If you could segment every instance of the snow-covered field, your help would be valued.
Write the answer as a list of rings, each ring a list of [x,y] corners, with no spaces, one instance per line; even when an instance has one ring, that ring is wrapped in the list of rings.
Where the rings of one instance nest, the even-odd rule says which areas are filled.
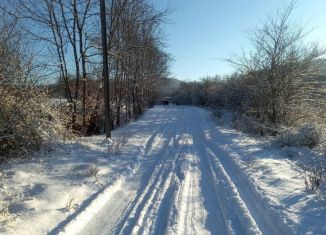
[[[36,157],[25,162],[13,162],[8,165],[2,165],[0,173],[1,180],[0,187],[0,234],[169,234],[325,234],[326,204],[319,196],[305,188],[303,172],[294,164],[312,153],[306,149],[291,149],[292,159],[289,159],[289,150],[281,149],[266,140],[260,140],[240,133],[228,127],[217,127],[208,111],[202,108],[179,106],[156,106],[149,110],[136,122],[114,131],[113,140],[125,135],[129,141],[115,154],[108,154],[108,145],[103,136],[84,138],[77,141],[59,145],[55,150],[42,158]]]

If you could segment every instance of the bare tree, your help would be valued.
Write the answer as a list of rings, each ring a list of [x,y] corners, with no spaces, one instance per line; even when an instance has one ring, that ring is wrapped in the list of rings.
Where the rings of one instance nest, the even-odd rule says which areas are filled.
[[[59,3],[61,11],[62,24],[66,32],[66,36],[68,37],[70,44],[72,48],[76,73],[75,92],[74,97],[75,105],[78,99],[80,76],[80,70],[82,73],[82,129],[85,134],[86,130],[86,120],[87,112],[86,114],[87,84],[87,71],[86,67],[87,55],[87,50],[89,46],[89,41],[86,37],[87,25],[87,20],[92,17],[91,11],[94,6],[94,1],[90,0],[75,1],[77,0],[69,1],[59,0],[58,4]],[[76,112],[76,106],[75,109]]]
[[[255,115],[259,118],[268,120],[273,124],[286,122],[289,118],[289,109],[293,103],[299,99],[300,89],[300,83],[305,76],[316,72],[315,65],[316,60],[325,52],[319,49],[317,45],[308,45],[304,43],[305,37],[307,33],[302,25],[291,20],[291,16],[295,7],[295,2],[291,2],[287,7],[277,12],[276,16],[269,16],[262,26],[253,30],[249,37],[253,47],[253,53],[245,54],[229,61],[251,81],[247,85],[248,91],[252,94],[251,98],[253,102],[250,103],[257,112]]]
[[[102,67],[103,75],[104,87],[103,91],[104,91],[105,112],[105,120],[106,136],[107,138],[111,138],[111,127],[110,108],[110,104],[109,87],[109,83],[108,62],[107,44],[106,19],[106,13],[105,0],[100,0],[100,7],[101,13],[100,11],[101,23],[101,27],[102,43],[103,63]]]
[[[71,108],[71,126],[80,133],[87,134],[89,129],[96,130],[103,129],[93,125],[101,125],[102,114],[109,116],[105,120],[107,131],[111,131],[113,127],[121,124],[125,110],[127,122],[138,117],[157,95],[158,81],[167,75],[169,56],[165,54],[161,36],[160,27],[167,13],[166,11],[158,11],[146,0],[108,0],[99,4],[94,0],[15,0],[5,3],[13,14],[22,19],[26,32],[36,41],[44,46],[43,50],[48,69],[55,68],[55,72],[60,73],[60,81],[64,86],[65,96]],[[106,53],[107,65],[101,64],[100,54]],[[98,82],[94,82],[94,78],[104,82],[104,88]],[[104,98],[96,95],[96,91],[104,93]],[[98,20],[100,10],[102,23],[100,26]],[[102,41],[106,35],[106,45],[102,45]],[[103,76],[98,73],[103,69]],[[99,9],[104,4],[105,9]],[[104,25],[106,32],[102,33]],[[42,29],[42,34],[37,33]],[[103,111],[104,105],[107,111]]]
[[[47,98],[46,93],[35,86],[36,80],[34,73],[33,53],[29,52],[29,42],[25,40],[25,32],[20,28],[19,19],[12,15],[8,16],[5,12],[1,11],[0,22],[0,121],[0,162],[4,161],[13,156],[21,156],[25,153],[32,151],[38,150],[42,144],[49,143],[53,138],[57,138],[65,129],[65,118],[60,116],[58,112],[53,108]]]

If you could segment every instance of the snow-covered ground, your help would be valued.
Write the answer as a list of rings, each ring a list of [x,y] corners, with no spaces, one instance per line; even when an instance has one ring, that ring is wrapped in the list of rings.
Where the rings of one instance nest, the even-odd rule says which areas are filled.
[[[84,138],[74,142],[62,144],[43,158],[38,157],[24,162],[15,162],[1,166],[0,203],[0,234],[190,234],[325,234],[326,205],[319,196],[305,188],[304,175],[296,163],[299,159],[312,153],[306,149],[291,149],[292,160],[288,150],[281,149],[267,140],[260,140],[238,132],[229,127],[217,127],[209,112],[202,108],[179,106],[156,106],[149,110],[136,122],[114,131],[113,136],[117,140],[122,136],[127,136],[128,142],[115,154],[108,154],[108,145],[103,136]]]

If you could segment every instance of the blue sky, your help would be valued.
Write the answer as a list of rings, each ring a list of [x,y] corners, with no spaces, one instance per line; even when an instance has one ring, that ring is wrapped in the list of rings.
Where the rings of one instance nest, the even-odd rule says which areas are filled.
[[[266,14],[273,14],[276,10],[290,2],[290,0],[153,0],[155,5],[159,8],[163,8],[169,6],[174,9],[169,18],[169,22],[165,27],[167,50],[172,56],[174,60],[171,66],[171,72],[173,77],[183,80],[195,80],[207,76],[213,76],[217,74],[223,75],[232,72],[233,68],[222,60],[224,58],[231,57],[243,48],[247,48],[250,46],[246,37],[249,29],[260,25],[262,21],[266,18]],[[319,41],[321,45],[326,46],[326,0],[299,0],[296,8],[294,12],[293,17],[306,24],[308,28],[314,29],[307,39],[309,41]]]

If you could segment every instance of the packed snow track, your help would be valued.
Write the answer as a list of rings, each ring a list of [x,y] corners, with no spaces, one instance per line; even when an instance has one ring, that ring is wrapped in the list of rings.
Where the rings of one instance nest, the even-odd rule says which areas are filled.
[[[223,135],[214,124],[207,110],[201,108],[178,106],[157,106],[150,110],[138,121],[128,126],[124,130],[130,137],[127,144],[128,154],[133,154],[139,163],[135,170],[126,175],[117,187],[112,187],[112,193],[103,207],[86,223],[79,228],[79,234],[202,234],[286,234],[290,232],[279,217],[264,204],[250,181],[229,154],[221,147]]]

